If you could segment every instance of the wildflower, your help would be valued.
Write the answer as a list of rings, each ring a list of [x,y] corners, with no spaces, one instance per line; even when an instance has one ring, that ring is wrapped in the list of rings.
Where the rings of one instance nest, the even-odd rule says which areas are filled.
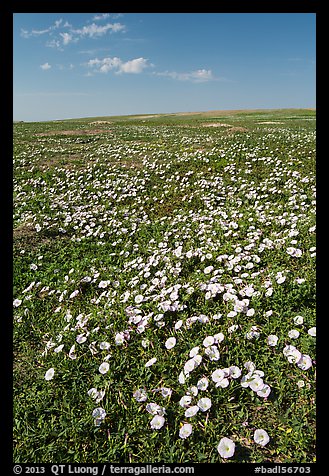
[[[20,305],[22,302],[23,301],[19,299],[15,299],[13,302],[13,306],[16,307],[20,306]]]
[[[300,359],[298,360],[297,365],[297,366],[303,370],[308,370],[312,365],[312,360],[309,355],[306,355],[302,354]]]
[[[72,345],[72,346],[69,352],[69,358],[73,360],[75,360],[77,357],[75,351],[75,345]]]
[[[276,346],[278,341],[278,336],[274,335],[269,335],[267,338],[267,344],[270,346]]]
[[[192,432],[192,425],[187,423],[180,428],[179,435],[180,438],[185,439],[190,436],[190,435]]]
[[[50,380],[54,377],[54,372],[55,374],[54,368],[50,368],[50,370],[49,368],[45,374],[45,380],[49,381]]]
[[[271,391],[271,387],[267,384],[264,384],[264,385],[261,389],[256,392],[259,397],[265,398],[269,395]]]
[[[145,365],[146,368],[152,366],[155,362],[156,364],[157,358],[151,358]]]
[[[220,382],[225,376],[224,371],[221,369],[216,369],[211,375],[212,380],[216,383]]]
[[[79,290],[76,290],[72,292],[69,297],[70,299],[73,298],[79,294]]]
[[[214,344],[215,340],[213,336],[207,336],[203,341],[203,343],[204,347],[208,347]]]
[[[197,404],[201,411],[205,412],[206,411],[211,407],[212,403],[211,404],[211,399],[207,397],[203,397],[205,398],[201,398],[197,403]]]
[[[235,443],[230,439],[225,437],[220,440],[217,450],[222,458],[229,458],[233,456],[235,451]]]
[[[94,419],[95,426],[100,426],[102,422],[105,418],[106,417],[106,413],[104,409],[100,407],[97,408],[92,411],[92,415]]]
[[[172,393],[172,390],[171,389],[166,387],[163,387],[159,390],[161,390],[161,393],[163,397],[170,397]]]
[[[204,274],[208,274],[212,272],[214,268],[213,266],[209,266],[205,268],[204,269]]]
[[[195,406],[192,406],[186,409],[185,413],[185,417],[189,418],[190,417],[194,416],[199,410],[200,409],[198,405],[193,405]]]
[[[147,393],[145,389],[141,388],[139,389],[137,389],[133,394],[133,396],[137,402],[143,402],[147,400]]]
[[[150,423],[151,429],[157,429],[155,430],[161,429],[165,422],[165,418],[161,415],[155,415],[151,421]]]
[[[179,405],[183,407],[184,408],[188,407],[190,404],[192,400],[192,397],[189,395],[184,395],[179,401]]]
[[[197,382],[197,386],[198,390],[205,391],[208,387],[209,382],[207,377],[203,377]]]
[[[125,341],[125,336],[123,332],[120,332],[115,335],[115,343],[118,345],[122,345]]]
[[[241,371],[239,367],[235,366],[230,366],[229,369],[230,374],[228,375],[234,379],[236,379],[240,377],[241,375]]]
[[[268,434],[265,430],[261,429],[257,429],[254,433],[254,441],[262,446],[264,446],[268,443],[270,439]]]
[[[135,303],[137,304],[141,303],[144,299],[145,298],[141,295],[136,295],[134,301],[135,299]]]
[[[302,325],[304,321],[304,318],[302,316],[298,315],[296,316],[295,316],[293,320],[296,326],[297,325]]]
[[[198,354],[199,350],[199,346],[195,346],[197,347],[192,348],[189,353],[189,356],[192,358]]]
[[[292,329],[294,330],[290,330],[288,333],[288,336],[293,339],[297,339],[299,337],[300,333],[298,330]]]
[[[296,348],[296,347],[292,345],[288,345],[283,349],[283,353],[286,358],[287,356],[288,361],[291,363],[296,363],[301,359],[302,355]]]
[[[164,415],[165,413],[165,408],[153,402],[151,402],[146,405],[146,410],[150,413],[154,415]]]
[[[205,353],[206,353],[210,360],[215,361],[219,360],[220,356],[219,352],[216,346],[210,346],[205,349]]]
[[[108,362],[103,362],[99,367],[99,371],[101,374],[105,374],[106,373],[109,371],[109,366]]]
[[[61,352],[64,346],[64,344],[62,344],[60,345],[54,349],[54,352],[57,353]]]
[[[313,327],[308,330],[308,334],[313,337],[316,337],[316,327]]]
[[[175,331],[176,330],[180,329],[183,324],[183,321],[182,320],[178,320],[175,324],[174,329],[175,327]]]
[[[297,385],[299,388],[303,388],[305,385],[305,381],[301,380],[299,380],[298,382],[297,380]]]
[[[184,367],[184,371],[185,375],[188,375],[194,369],[196,365],[195,364],[195,360],[192,358],[185,363]]]
[[[172,348],[176,345],[176,339],[175,337],[171,337],[167,339],[165,343],[165,346],[168,350]]]
[[[220,332],[221,333],[218,333],[213,336],[214,337],[214,341],[217,345],[218,344],[224,340],[224,334]]]

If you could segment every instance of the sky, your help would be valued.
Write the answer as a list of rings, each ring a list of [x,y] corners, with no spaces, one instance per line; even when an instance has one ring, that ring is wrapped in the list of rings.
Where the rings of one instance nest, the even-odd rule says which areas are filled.
[[[312,13],[95,13],[17,13],[13,15],[13,120],[43,121],[73,118],[136,114],[147,114],[236,109],[314,108],[316,104],[316,55],[315,51],[316,15]]]

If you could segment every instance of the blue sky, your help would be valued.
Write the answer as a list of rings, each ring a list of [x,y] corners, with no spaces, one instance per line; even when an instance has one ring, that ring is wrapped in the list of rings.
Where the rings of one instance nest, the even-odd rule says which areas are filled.
[[[14,13],[14,85],[14,120],[37,121],[83,117],[199,111],[225,109],[315,107],[315,31],[316,15],[311,13],[101,13],[36,13]]]

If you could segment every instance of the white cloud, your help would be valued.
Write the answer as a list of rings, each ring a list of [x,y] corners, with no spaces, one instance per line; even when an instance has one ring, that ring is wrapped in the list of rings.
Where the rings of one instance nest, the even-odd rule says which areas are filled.
[[[104,14],[95,15],[93,18],[94,21],[102,20],[110,17],[110,14],[108,13],[102,13]]]
[[[51,67],[51,65],[47,62],[41,65],[40,66],[41,69],[44,70],[49,70]]]
[[[129,73],[139,74],[140,73],[146,68],[149,66],[148,63],[147,59],[146,59],[142,57],[125,62],[127,63],[122,63],[120,67],[120,72]]]
[[[107,73],[113,69],[117,74],[121,73],[134,74],[138,74],[142,72],[147,67],[151,66],[148,62],[148,60],[142,57],[133,59],[126,62],[123,62],[120,58],[116,57],[106,57],[101,60],[97,58],[89,60],[87,64],[88,67],[93,68],[95,72]]]
[[[60,35],[62,38],[63,45],[66,45],[73,41],[73,35],[69,33],[65,32],[64,33],[60,33]]]
[[[75,33],[81,37],[87,36],[91,38],[98,37],[103,35],[107,33],[107,31],[116,32],[121,31],[125,29],[125,26],[120,23],[108,23],[105,25],[101,26],[94,23],[91,23],[93,24],[83,26],[83,28],[75,30],[71,30]]]
[[[211,81],[215,79],[211,70],[199,69],[194,71],[188,72],[181,72],[169,71],[154,73],[155,75],[169,77],[181,81],[189,81],[197,83]]]

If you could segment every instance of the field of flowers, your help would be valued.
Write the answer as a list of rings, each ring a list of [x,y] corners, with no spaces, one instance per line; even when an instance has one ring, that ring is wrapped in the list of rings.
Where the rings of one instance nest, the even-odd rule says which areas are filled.
[[[14,124],[14,330],[14,461],[41,463],[105,462],[122,463],[315,462],[315,253],[315,110],[282,110],[209,114],[116,117]]]

